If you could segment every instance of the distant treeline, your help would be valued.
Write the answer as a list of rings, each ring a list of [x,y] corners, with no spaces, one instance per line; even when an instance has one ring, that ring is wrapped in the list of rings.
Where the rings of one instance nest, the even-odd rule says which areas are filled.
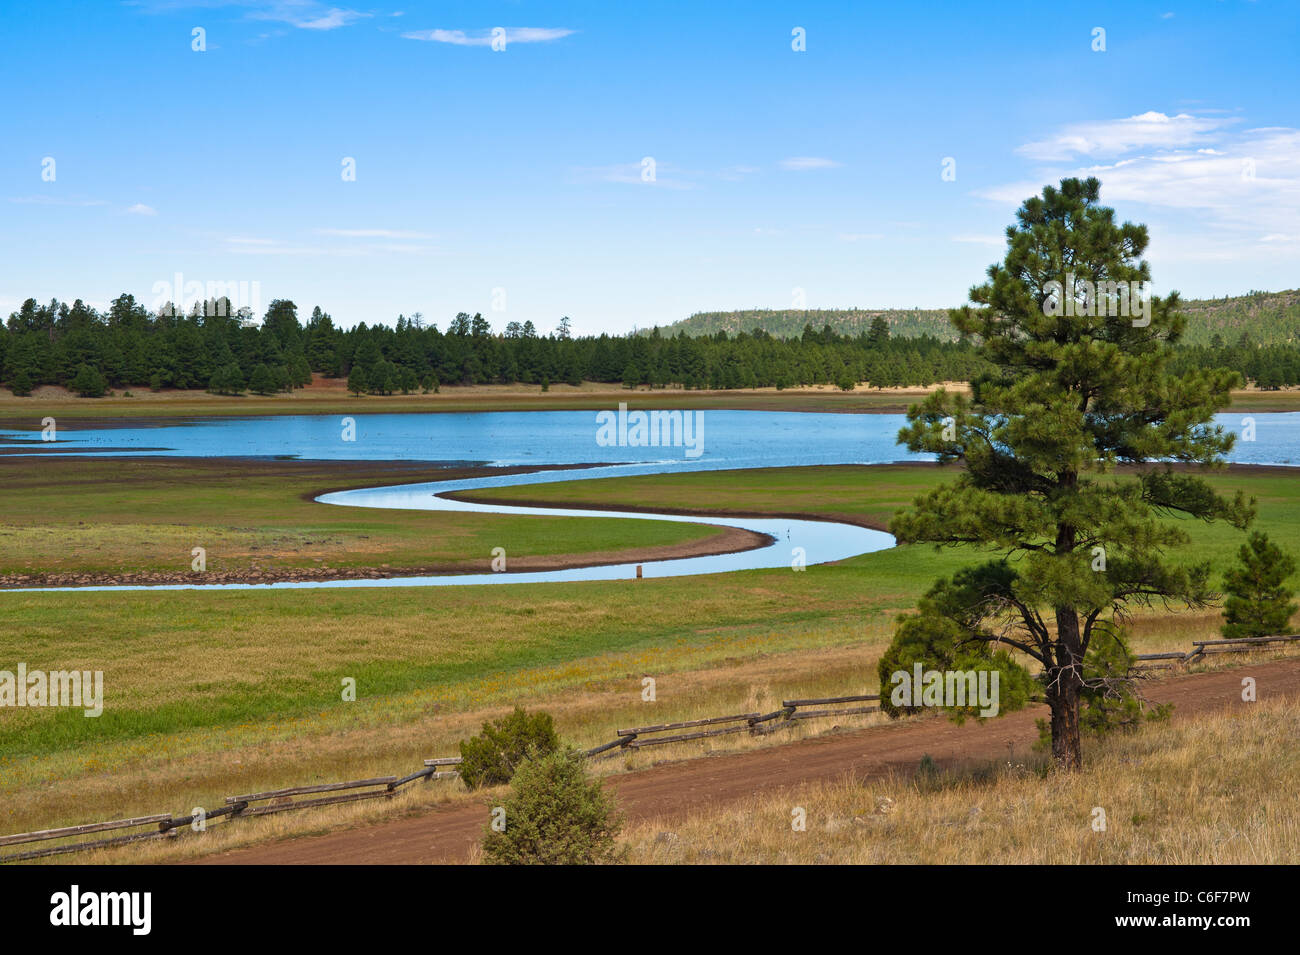
[[[851,309],[787,310],[757,309],[699,312],[660,331],[674,336],[679,330],[693,336],[711,336],[722,330],[731,334],[760,328],[777,337],[798,336],[807,322],[818,328],[828,324],[837,334],[855,336],[878,318],[886,319],[895,337],[932,336],[941,340],[956,340],[957,334],[949,322],[947,309]],[[1185,343],[1209,345],[1216,335],[1232,343],[1245,333],[1256,344],[1300,345],[1300,289],[1276,292],[1252,291],[1244,295],[1182,301],[1181,310],[1189,317],[1184,339]]]
[[[929,385],[937,382],[967,380],[993,370],[967,342],[892,335],[889,321],[879,316],[850,336],[806,323],[798,335],[783,339],[761,329],[692,337],[681,331],[669,337],[657,329],[645,335],[572,337],[566,317],[552,333],[540,334],[530,322],[511,322],[498,332],[480,315],[458,314],[444,331],[417,316],[398,318],[396,326],[359,324],[345,331],[317,306],[303,325],[293,301],[274,300],[259,324],[247,309],[235,311],[224,298],[195,306],[187,316],[169,307],[153,313],[124,293],[103,313],[80,302],[39,305],[29,298],[0,331],[0,382],[20,396],[43,384],[61,384],[86,397],[103,396],[110,388],[205,389],[220,394],[272,394],[309,384],[313,373],[344,379],[355,393],[435,392],[443,384],[525,383],[549,387],[550,383],[588,381],[694,389],[783,388],[827,383],[847,389],[862,381],[877,387]],[[1181,346],[1175,359],[1182,367],[1231,367],[1266,388],[1300,384],[1300,349],[1290,345],[1255,346],[1245,333],[1230,345],[1216,339],[1209,346]]]
[[[967,343],[892,338],[883,319],[853,338],[809,326],[798,338],[778,339],[763,332],[696,338],[680,335],[571,337],[567,317],[555,331],[541,335],[530,322],[511,322],[498,332],[480,315],[458,314],[443,331],[417,317],[399,316],[395,326],[360,324],[344,331],[317,306],[303,325],[293,301],[273,300],[260,324],[245,310],[236,313],[225,298],[195,306],[187,316],[165,307],[156,315],[124,293],[103,314],[79,300],[73,303],[26,301],[0,332],[0,381],[22,396],[41,384],[61,384],[85,396],[100,396],[111,388],[205,388],[218,394],[273,393],[309,384],[313,372],[346,380],[353,392],[386,394],[438,389],[441,384],[524,383],[542,385],[588,381],[696,389],[724,389],[832,384],[848,389],[862,380],[883,387],[968,379],[986,367]]]

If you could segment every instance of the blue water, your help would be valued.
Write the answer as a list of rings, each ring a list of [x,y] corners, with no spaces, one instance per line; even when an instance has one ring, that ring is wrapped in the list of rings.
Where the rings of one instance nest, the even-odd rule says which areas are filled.
[[[449,414],[356,415],[348,441],[345,419],[336,415],[201,419],[163,426],[59,431],[55,442],[35,442],[29,433],[0,431],[0,444],[13,440],[29,454],[63,451],[117,455],[272,456],[318,459],[417,460],[511,465],[598,465],[576,471],[546,472],[332,492],[317,498],[324,505],[669,521],[740,527],[771,536],[768,546],[732,554],[529,573],[499,573],[262,584],[190,584],[43,589],[149,590],[405,587],[627,579],[640,567],[646,578],[781,567],[796,569],[892,547],[890,535],[839,522],[756,518],[701,518],[676,515],[488,505],[449,500],[443,494],[459,490],[685,470],[925,460],[894,443],[903,415],[819,414],[718,410],[700,412],[677,445],[650,447],[618,443],[618,429],[604,431],[616,441],[603,440],[596,412],[520,412]],[[1278,465],[1300,464],[1300,413],[1217,416],[1217,423],[1242,436],[1229,459],[1236,462]]]
[[[32,588],[28,590],[86,590],[301,589],[377,587],[414,587],[627,579],[635,577],[639,566],[645,579],[779,567],[794,569],[838,560],[891,547],[895,540],[887,533],[838,522],[776,518],[723,517],[704,518],[670,514],[494,505],[452,500],[440,495],[450,492],[484,487],[572,479],[574,472],[544,473],[358,489],[325,494],[316,499],[327,505],[570,517],[622,518],[632,520],[654,520],[744,528],[773,538],[768,545],[734,553],[656,561],[636,562],[538,572],[457,574],[391,578],[285,582],[266,584],[195,584],[104,586],[75,588]],[[623,468],[601,468],[581,473],[597,477],[626,472]]]
[[[845,414],[712,410],[698,412],[702,425],[699,457],[691,457],[687,447],[608,446],[598,443],[597,411],[578,411],[355,415],[355,440],[345,441],[342,416],[294,416],[196,419],[162,426],[57,431],[57,441],[44,443],[35,432],[0,432],[0,445],[31,453],[52,451],[142,455],[269,456],[323,459],[454,461],[502,465],[608,464],[649,463],[662,470],[759,467],[802,464],[873,463],[925,459],[894,443],[905,416],[894,414]],[[1245,419],[1254,419],[1254,440],[1239,440],[1229,460],[1243,463],[1300,465],[1300,412],[1218,415],[1215,420],[1233,433],[1241,433]]]

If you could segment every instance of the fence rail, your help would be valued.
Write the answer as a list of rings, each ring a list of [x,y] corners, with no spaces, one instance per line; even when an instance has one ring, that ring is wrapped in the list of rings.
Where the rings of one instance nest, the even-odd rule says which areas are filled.
[[[235,819],[374,798],[391,798],[400,788],[418,779],[431,781],[458,777],[461,756],[424,759],[424,768],[403,777],[392,775],[340,782],[297,786],[224,798],[224,807],[180,817],[165,813],[0,836],[0,848],[112,831],[153,827],[147,831],[41,848],[0,856],[0,864],[150,840],[173,838],[196,822],[226,817],[226,824]],[[879,694],[782,701],[782,707],[765,714],[747,713],[667,723],[617,730],[614,740],[585,751],[587,757],[619,751],[745,732],[765,734],[796,725],[798,721],[864,714],[879,711]],[[1212,653],[1243,652],[1273,644],[1300,641],[1300,634],[1234,639],[1192,641],[1192,649],[1186,653],[1170,652],[1136,655],[1137,661],[1175,661],[1186,665]],[[1160,664],[1149,664],[1134,669],[1155,669]]]
[[[786,700],[781,708],[765,714],[748,713],[660,724],[616,730],[616,739],[585,751],[589,758],[615,750],[634,750],[652,746],[709,738],[743,732],[763,734],[786,728],[801,720],[860,714],[878,711],[878,706],[860,706],[841,709],[816,709],[799,712],[800,707],[832,707],[848,703],[878,702],[879,695],[862,695],[815,699]],[[694,730],[690,732],[671,732],[678,730]],[[713,727],[708,729],[695,729],[699,727]]]
[[[1300,634],[1271,636],[1192,641],[1192,649],[1185,653],[1177,652],[1170,652],[1136,655],[1134,659],[1145,662],[1163,660],[1176,661],[1185,665],[1200,660],[1210,654],[1221,653],[1248,652],[1253,649],[1270,644],[1300,641]],[[1134,669],[1154,669],[1158,666],[1146,665]]]
[[[391,798],[401,787],[418,779],[432,780],[459,776],[456,770],[438,770],[438,766],[453,766],[462,762],[459,756],[424,761],[425,768],[403,777],[392,775],[332,783],[306,785],[224,798],[225,805],[217,809],[178,816],[167,813],[18,834],[0,837],[0,847],[27,844],[119,829],[154,827],[150,830],[127,835],[46,847],[0,856],[0,863],[25,861],[38,858],[161,838],[175,838],[181,830],[201,820],[205,827],[208,821],[225,817],[229,821],[237,818],[263,816],[292,810],[378,798]],[[316,796],[322,792],[335,795]],[[294,797],[311,796],[308,800]]]

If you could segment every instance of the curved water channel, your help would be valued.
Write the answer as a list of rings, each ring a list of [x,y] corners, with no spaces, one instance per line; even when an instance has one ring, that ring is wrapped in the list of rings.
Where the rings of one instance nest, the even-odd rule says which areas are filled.
[[[195,419],[59,432],[57,443],[46,444],[34,433],[0,431],[0,443],[19,455],[61,452],[135,456],[176,455],[432,461],[467,464],[570,466],[601,462],[593,467],[323,493],[317,500],[330,505],[526,515],[654,520],[741,528],[771,537],[768,545],[735,553],[641,562],[644,577],[668,577],[831,562],[893,546],[893,537],[882,532],[833,521],[572,509],[472,503],[445,497],[452,492],[557,481],[702,470],[824,464],[867,464],[928,459],[899,447],[895,441],[904,416],[715,410],[697,413],[695,450],[609,445],[599,440],[598,416],[590,412],[504,412],[433,414],[318,415]],[[624,579],[635,577],[637,562],[558,570],[261,583],[110,585],[14,589],[8,592],[87,590],[301,589],[441,586]],[[1294,466],[1300,459],[1300,412],[1217,415],[1215,421],[1241,437],[1228,460],[1240,463]],[[352,439],[340,424],[355,425]]]
[[[840,522],[781,518],[693,515],[501,505],[456,500],[443,496],[453,492],[575,479],[574,471],[547,472],[344,490],[321,495],[315,500],[329,505],[557,517],[585,517],[664,521],[741,528],[772,538],[766,546],[730,553],[530,572],[502,572],[257,583],[91,585],[76,587],[14,588],[3,592],[187,590],[271,590],[382,587],[417,587],[633,579],[639,566],[645,579],[826,563],[894,546],[891,534]],[[655,466],[618,466],[584,469],[581,479],[641,473],[656,473]]]

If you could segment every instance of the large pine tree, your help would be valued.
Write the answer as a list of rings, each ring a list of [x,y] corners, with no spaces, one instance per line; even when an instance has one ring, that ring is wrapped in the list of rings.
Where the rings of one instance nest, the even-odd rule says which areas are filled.
[[[911,410],[899,442],[964,466],[953,481],[933,490],[896,517],[891,528],[900,541],[984,547],[999,557],[937,586],[916,615],[902,622],[886,660],[929,661],[936,669],[977,659],[1006,671],[1006,686],[1023,687],[1028,673],[1004,651],[1017,650],[1041,666],[1041,694],[1050,707],[1052,753],[1059,766],[1072,769],[1081,765],[1081,702],[1101,708],[1131,695],[1124,617],[1134,605],[1204,607],[1211,599],[1208,566],[1169,559],[1190,538],[1166,517],[1175,515],[1247,525],[1254,503],[1223,499],[1185,465],[1215,465],[1231,447],[1233,437],[1211,422],[1215,411],[1226,404],[1238,376],[1225,370],[1170,371],[1171,346],[1185,330],[1177,294],[1151,298],[1145,315],[1120,307],[1117,287],[1097,284],[1148,282],[1146,227],[1116,222],[1114,211],[1099,204],[1100,182],[1070,178],[1025,201],[1008,231],[1005,261],[988,268],[988,282],[970,290],[971,304],[950,313],[955,325],[998,370],[973,382],[970,398],[939,391]],[[1002,712],[1022,703],[1027,694],[1014,693]]]

